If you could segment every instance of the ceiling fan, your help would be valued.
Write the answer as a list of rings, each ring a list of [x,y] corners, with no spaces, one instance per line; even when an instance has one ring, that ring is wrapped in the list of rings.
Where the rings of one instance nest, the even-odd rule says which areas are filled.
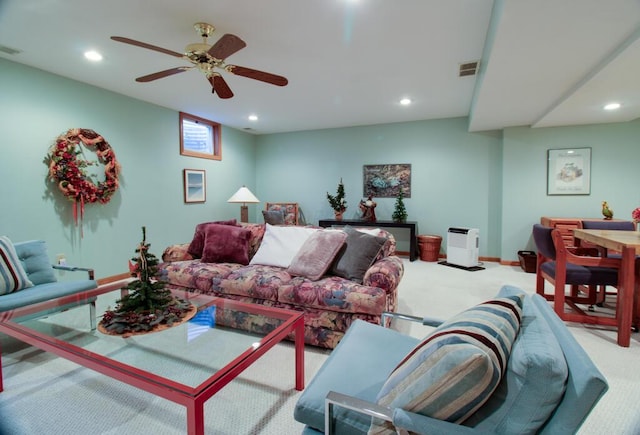
[[[246,46],[245,42],[237,36],[230,34],[225,34],[213,45],[207,44],[207,39],[216,28],[208,23],[197,23],[193,26],[203,39],[203,43],[194,43],[186,46],[183,54],[160,47],[120,36],[111,36],[112,40],[156,51],[187,60],[194,65],[178,67],[135,78],[136,82],[148,82],[180,73],[196,68],[205,74],[212,87],[212,93],[216,93],[220,98],[225,99],[233,97],[234,95],[224,78],[216,69],[223,70],[233,74],[280,86],[288,85],[288,81],[285,77],[245,67],[225,63],[226,58],[235,53]]]

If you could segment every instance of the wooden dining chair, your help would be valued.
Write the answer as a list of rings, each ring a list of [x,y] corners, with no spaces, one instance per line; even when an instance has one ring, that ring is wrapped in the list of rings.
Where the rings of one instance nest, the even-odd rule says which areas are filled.
[[[581,220],[578,224],[577,228],[584,229],[591,229],[615,231],[635,231],[637,225],[632,221],[604,220]],[[599,250],[601,256],[605,257],[622,258],[619,252],[610,251],[606,248],[592,245],[579,239],[575,239],[575,246],[584,247],[594,247]],[[606,292],[606,286],[600,286],[598,294],[598,301],[597,305],[601,306],[606,300],[606,296],[617,296],[617,292]],[[640,256],[636,256],[636,277],[640,276]]]
[[[536,273],[536,292],[550,301],[554,301],[554,311],[562,320],[582,323],[617,326],[617,307],[615,317],[596,316],[589,313],[579,306],[585,304],[591,306],[598,302],[598,286],[618,286],[621,263],[619,258],[598,257],[598,251],[594,248],[575,248],[567,247],[563,240],[562,235],[555,229],[536,224],[533,227],[533,236],[538,252],[538,259]],[[553,286],[554,290],[552,294],[545,293],[545,281],[549,281]],[[567,295],[566,286],[570,286],[570,290]],[[570,307],[573,311],[566,311],[566,306]]]
[[[596,221],[582,220],[578,222],[577,228],[582,229],[592,229],[616,231],[635,231],[635,223],[631,221],[624,221],[602,220]],[[575,246],[582,247],[592,247],[594,246],[575,238]],[[601,247],[597,247],[601,252],[601,256],[608,256],[613,253],[608,252],[606,248]]]

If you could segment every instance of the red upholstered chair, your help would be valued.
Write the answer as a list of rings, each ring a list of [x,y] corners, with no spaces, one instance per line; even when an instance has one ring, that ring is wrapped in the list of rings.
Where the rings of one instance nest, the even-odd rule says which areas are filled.
[[[533,237],[538,250],[538,261],[536,273],[536,292],[554,303],[554,310],[559,317],[566,321],[613,326],[617,326],[616,318],[590,315],[577,305],[583,304],[592,305],[598,302],[598,286],[618,286],[621,262],[620,258],[608,258],[596,256],[588,256],[583,254],[598,254],[598,250],[587,248],[568,248],[563,241],[561,234],[555,229],[536,224],[533,228]],[[550,294],[545,293],[545,281],[549,281],[554,286],[554,292]],[[567,312],[564,305],[569,305],[572,311]],[[566,292],[566,285],[570,285],[570,293]],[[586,289],[586,296],[580,289]]]
[[[265,211],[279,211],[281,210],[284,214],[284,225],[305,225],[304,219],[300,219],[301,217],[301,211],[297,203],[277,203],[267,202],[265,206]]]

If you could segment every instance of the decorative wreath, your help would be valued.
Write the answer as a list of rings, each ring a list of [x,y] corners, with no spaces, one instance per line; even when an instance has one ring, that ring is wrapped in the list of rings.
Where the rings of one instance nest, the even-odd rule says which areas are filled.
[[[78,206],[81,217],[84,210],[84,204],[98,202],[104,204],[109,202],[119,185],[118,178],[120,167],[114,152],[107,141],[92,129],[70,129],[63,135],[58,136],[49,151],[49,175],[52,181],[56,182],[58,187],[67,198],[74,202],[74,218],[77,222]],[[104,164],[104,181],[94,182],[84,169],[90,166],[99,164]],[[98,162],[87,160],[83,158],[83,149],[79,145],[80,143],[97,154]]]

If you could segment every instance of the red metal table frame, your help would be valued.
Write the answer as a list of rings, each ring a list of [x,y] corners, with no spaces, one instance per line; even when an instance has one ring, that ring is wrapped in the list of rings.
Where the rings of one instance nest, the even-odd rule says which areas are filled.
[[[204,403],[274,346],[293,332],[295,339],[295,388],[299,391],[304,390],[304,332],[303,313],[294,311],[267,307],[185,292],[177,292],[178,296],[188,300],[204,298],[209,301],[215,300],[216,306],[232,309],[242,309],[251,313],[282,319],[283,323],[260,340],[259,344],[246,350],[195,388],[184,385],[119,362],[41,333],[11,321],[12,318],[42,311],[50,308],[84,300],[122,288],[130,280],[124,280],[100,286],[92,290],[4,313],[0,321],[0,331],[19,340],[66,359],[158,396],[187,407],[187,420],[188,434],[204,435]],[[0,360],[0,392],[3,391],[1,358]]]
[[[634,307],[635,275],[635,264],[636,254],[640,254],[640,232],[632,231],[604,230],[596,230],[574,229],[574,236],[578,239],[622,253],[621,266],[621,282],[618,288],[618,297],[617,322],[618,336],[617,341],[620,346],[629,348],[632,322],[638,320],[632,318],[640,312],[640,300],[638,307]]]

